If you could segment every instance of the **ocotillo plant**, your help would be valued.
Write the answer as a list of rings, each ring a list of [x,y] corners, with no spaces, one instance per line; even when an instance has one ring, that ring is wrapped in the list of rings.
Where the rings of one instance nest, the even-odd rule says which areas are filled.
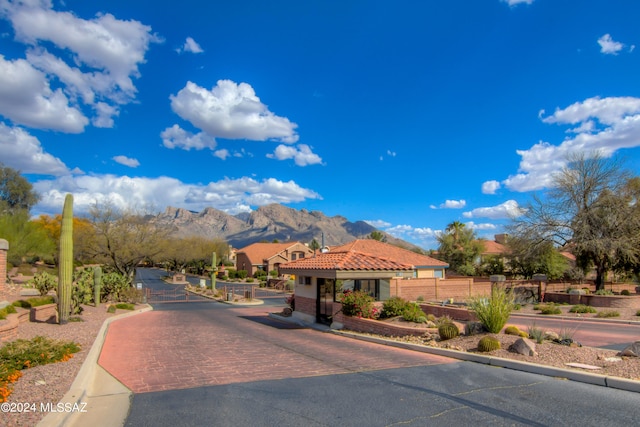
[[[59,324],[67,324],[71,309],[71,300],[73,273],[73,196],[70,194],[66,194],[62,216],[62,221],[60,235],[59,262],[58,300]]]
[[[100,266],[96,266],[93,271],[94,275],[93,279],[94,281],[94,303],[97,308],[100,304],[101,285],[102,281],[102,270]]]

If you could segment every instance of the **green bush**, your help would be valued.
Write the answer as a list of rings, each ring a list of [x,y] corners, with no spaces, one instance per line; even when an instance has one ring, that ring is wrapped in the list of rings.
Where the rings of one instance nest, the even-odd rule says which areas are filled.
[[[37,297],[29,298],[25,300],[18,300],[13,302],[12,305],[19,307],[28,309],[34,307],[50,304],[54,303],[54,299],[53,296],[43,296]]]
[[[265,279],[267,276],[267,272],[263,270],[258,270],[254,273],[253,277],[260,280],[265,280]]]
[[[580,304],[573,306],[569,311],[572,313],[596,313],[597,311],[595,308],[587,305],[581,304]]]
[[[236,275],[236,277],[240,279],[244,279],[247,277],[248,273],[248,271],[246,270],[237,270]]]
[[[636,316],[640,316],[640,311],[639,309],[636,313]]]
[[[620,292],[620,295],[625,296],[630,296],[631,294],[629,290],[627,289],[625,289]]]
[[[383,307],[379,318],[389,318],[403,315],[403,313],[408,303],[409,302],[400,297],[395,296],[383,302]]]
[[[404,311],[403,309],[402,315],[403,319],[409,322],[422,323],[426,323],[427,319],[425,314],[417,303],[412,302],[408,302],[405,306]]]
[[[424,297],[422,296],[418,296],[416,300],[418,302],[424,302]]]
[[[504,334],[511,335],[519,336],[521,332],[517,326],[512,326],[514,325],[510,326],[507,326],[504,331]]]
[[[79,345],[73,342],[58,341],[42,336],[37,336],[29,340],[25,339],[18,339],[5,344],[0,350],[0,364],[9,369],[20,370],[27,368],[65,360],[71,357],[71,354],[78,352],[80,349]]]
[[[613,291],[604,289],[599,289],[601,290],[598,290],[593,294],[598,295],[614,295]]]
[[[109,305],[107,308],[107,313],[116,313],[116,306],[114,305]]]
[[[247,284],[248,283],[252,283],[254,280],[254,278],[250,278],[250,277],[246,279]]]
[[[475,312],[477,318],[490,333],[499,333],[508,320],[513,309],[514,305],[514,300],[512,295],[502,288],[494,287],[489,298],[477,297],[471,299],[469,305],[469,309]]]
[[[33,285],[35,289],[39,291],[41,296],[45,296],[50,291],[57,287],[57,277],[44,271],[36,273],[32,279],[28,281],[28,284]]]
[[[618,311],[614,310],[605,310],[598,312],[596,315],[596,317],[600,318],[604,318],[619,317],[620,315],[620,313]]]
[[[269,276],[271,276],[273,278],[277,278],[279,274],[278,270],[273,270],[269,272]]]
[[[132,310],[136,309],[135,308],[134,304],[128,303],[118,303],[115,305],[116,309]]]
[[[1,309],[0,310],[0,320],[3,319],[7,319],[5,318],[9,315],[8,314],[16,313],[16,309],[15,306],[11,305],[9,305]]]
[[[354,291],[348,290],[341,294],[339,298],[342,305],[342,311],[344,315],[368,318],[377,318],[379,314],[377,309],[374,306],[374,298],[362,291]]]
[[[557,315],[562,313],[561,309],[554,303],[548,303],[546,304],[540,304],[536,306],[535,305],[533,309],[540,310],[542,315]]]

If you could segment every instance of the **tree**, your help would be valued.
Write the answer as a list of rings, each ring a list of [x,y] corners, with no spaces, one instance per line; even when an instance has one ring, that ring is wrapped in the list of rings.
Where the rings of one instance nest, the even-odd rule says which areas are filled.
[[[382,242],[386,242],[388,240],[387,239],[383,232],[382,232],[378,230],[374,230],[369,234],[368,238]]]
[[[196,274],[203,274],[206,267],[211,265],[212,258],[212,253],[215,252],[218,259],[222,259],[228,248],[228,244],[224,241],[220,239],[209,239],[199,236],[192,236],[181,238],[169,238],[164,242],[162,251],[155,257],[157,262],[163,262],[167,264],[168,268],[174,271],[180,271],[188,266],[194,269]]]
[[[95,237],[93,226],[89,220],[85,218],[74,217],[73,218],[73,238],[74,260],[85,261],[89,261],[91,256],[90,251],[91,242]],[[49,237],[57,244],[59,243],[62,218],[62,214],[57,214],[54,218],[47,215],[41,215],[34,222],[41,225]]]
[[[142,213],[131,210],[118,210],[110,201],[101,205],[97,203],[90,208],[90,220],[94,228],[95,236],[89,249],[91,255],[97,260],[105,263],[124,276],[131,282],[134,278],[136,266],[145,259],[156,257],[164,248],[163,242],[168,239],[169,230],[157,227],[148,221]]]
[[[319,248],[320,250],[320,244],[314,237],[311,242],[309,244],[309,248],[313,250],[315,255],[316,252]]]
[[[32,186],[25,178],[20,175],[19,171],[8,167],[4,167],[0,162],[0,213],[7,211],[10,213],[20,210],[30,211],[31,207],[37,203],[39,199],[39,195],[34,191]]]
[[[511,274],[527,279],[531,279],[534,274],[546,274],[550,280],[562,278],[568,267],[568,261],[551,242],[544,242],[539,244],[514,236],[510,236],[506,246],[510,249],[507,253]]]
[[[606,159],[599,153],[588,155],[580,153],[570,156],[566,167],[553,177],[553,185],[544,198],[535,197],[523,210],[523,215],[515,220],[510,229],[510,234],[525,239],[535,246],[551,243],[555,246],[566,247],[575,255],[578,266],[585,271],[594,267],[596,274],[596,289],[603,289],[607,272],[617,267],[632,268],[640,264],[640,208],[638,204],[640,183],[625,170],[617,159]]]
[[[39,224],[29,220],[29,216],[27,210],[19,210],[12,214],[6,213],[0,215],[0,236],[9,242],[9,250],[7,254],[7,258],[9,262],[15,265],[19,265],[29,257],[41,258],[52,257],[56,246],[54,241],[49,238],[44,228]]]
[[[440,234],[436,237],[439,243],[438,256],[449,264],[450,268],[461,274],[470,275],[475,274],[475,268],[474,263],[481,253],[483,249],[483,243],[477,239],[475,232],[472,229],[466,228],[465,224],[458,221],[454,221],[448,225],[444,232]]]

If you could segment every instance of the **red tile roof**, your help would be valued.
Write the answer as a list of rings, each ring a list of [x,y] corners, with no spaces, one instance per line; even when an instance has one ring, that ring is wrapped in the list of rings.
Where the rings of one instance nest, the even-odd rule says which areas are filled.
[[[501,255],[506,253],[507,249],[504,245],[499,243],[495,241],[485,240],[481,240],[482,244],[484,245],[484,249],[482,253],[484,255]]]
[[[387,270],[398,271],[409,271],[413,270],[413,266],[409,264],[404,264],[388,259],[381,258],[353,251],[334,251],[326,253],[319,253],[314,257],[310,257],[279,265],[281,270],[365,270],[383,271]]]
[[[414,268],[435,267],[445,268],[449,266],[447,263],[428,256],[424,255],[386,243],[371,239],[358,239],[343,245],[332,248],[330,252],[339,251],[356,251],[361,253],[392,260],[397,262],[414,266]]]

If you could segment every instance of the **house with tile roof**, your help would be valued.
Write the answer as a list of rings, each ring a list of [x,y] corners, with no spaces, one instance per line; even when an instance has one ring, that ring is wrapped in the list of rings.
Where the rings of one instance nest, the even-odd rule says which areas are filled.
[[[308,258],[281,264],[279,270],[281,274],[289,274],[295,276],[295,309],[293,315],[303,321],[312,323],[316,322],[329,323],[335,312],[334,305],[339,306],[338,300],[340,293],[349,290],[357,290],[366,292],[378,301],[385,301],[391,297],[391,280],[395,278],[408,279],[417,277],[418,273],[435,277],[441,273],[443,278],[447,264],[427,256],[374,240],[373,239],[354,241]]]
[[[266,272],[277,270],[281,264],[305,258],[313,255],[314,251],[304,244],[297,242],[289,242],[287,243],[255,243],[237,250],[236,255],[236,268],[239,270],[246,270],[249,276],[253,276],[258,270],[262,270]]]

